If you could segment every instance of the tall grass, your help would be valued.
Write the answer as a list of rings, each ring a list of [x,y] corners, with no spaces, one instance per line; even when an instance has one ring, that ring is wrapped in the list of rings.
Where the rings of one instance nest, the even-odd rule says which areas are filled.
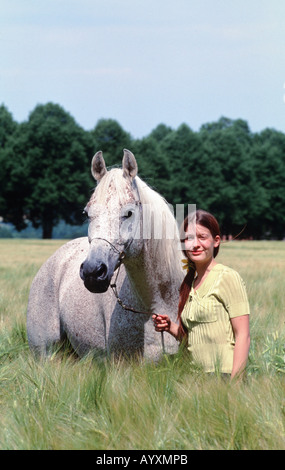
[[[239,384],[231,384],[220,377],[204,375],[201,370],[190,366],[184,353],[180,352],[176,356],[163,358],[159,364],[141,363],[133,361],[93,360],[89,357],[80,360],[67,349],[62,349],[48,361],[36,361],[31,355],[27,345],[25,321],[27,300],[30,284],[40,265],[62,242],[56,241],[0,240],[0,411],[1,420],[0,449],[69,449],[128,450],[132,449],[155,450],[216,449],[285,449],[285,375],[284,346],[285,342],[283,280],[285,269],[285,244],[281,242],[233,242],[224,244],[218,260],[231,266],[240,272],[246,283],[251,307],[251,347],[246,382]]]

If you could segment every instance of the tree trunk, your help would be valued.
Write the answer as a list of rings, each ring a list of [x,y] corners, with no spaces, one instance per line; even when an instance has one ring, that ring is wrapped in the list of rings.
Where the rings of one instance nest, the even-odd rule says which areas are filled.
[[[52,219],[45,219],[43,220],[42,231],[42,239],[51,239],[52,237],[53,227],[53,223]]]

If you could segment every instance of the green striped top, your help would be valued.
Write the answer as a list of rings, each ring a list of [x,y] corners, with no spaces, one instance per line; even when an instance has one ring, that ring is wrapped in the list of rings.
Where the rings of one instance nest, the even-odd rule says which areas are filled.
[[[233,357],[235,341],[230,319],[238,316],[247,315],[250,313],[245,285],[239,274],[234,270],[221,264],[216,264],[211,270],[206,278],[199,288],[195,291],[192,285],[188,300],[186,302],[181,317],[183,323],[188,331],[188,348],[192,360],[196,363],[202,365],[206,372],[213,372],[217,369],[223,373],[231,373],[233,365]]]

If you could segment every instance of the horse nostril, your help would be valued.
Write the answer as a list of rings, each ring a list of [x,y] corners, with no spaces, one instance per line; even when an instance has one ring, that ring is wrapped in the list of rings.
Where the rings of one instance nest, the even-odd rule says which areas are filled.
[[[99,279],[104,279],[106,277],[107,271],[107,267],[106,265],[102,263],[98,268],[96,271],[96,278]]]
[[[95,280],[103,280],[107,277],[108,269],[106,265],[107,264],[101,263],[97,266],[94,266],[87,263],[83,263],[80,268],[80,275],[83,280],[87,278],[91,278]]]

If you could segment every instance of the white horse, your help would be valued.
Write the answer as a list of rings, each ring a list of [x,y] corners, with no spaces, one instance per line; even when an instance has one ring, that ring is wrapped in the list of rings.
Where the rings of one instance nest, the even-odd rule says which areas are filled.
[[[92,160],[91,171],[93,176],[97,181],[97,186],[85,209],[89,220],[88,237],[76,239],[65,244],[50,257],[41,268],[32,283],[29,298],[27,316],[27,332],[30,349],[37,354],[46,355],[53,351],[53,346],[67,338],[80,358],[89,352],[120,355],[139,355],[151,360],[158,360],[165,347],[165,352],[172,354],[177,351],[178,344],[170,334],[164,335],[164,345],[160,333],[155,332],[151,317],[153,313],[167,313],[174,321],[177,315],[178,299],[178,290],[183,278],[181,261],[182,255],[178,228],[172,212],[164,199],[137,176],[137,164],[134,156],[129,150],[125,150],[121,169],[117,168],[107,171],[102,153],[98,151]],[[126,306],[143,313],[137,313],[123,308],[118,302],[114,291]],[[108,287],[114,283],[113,289]]]

